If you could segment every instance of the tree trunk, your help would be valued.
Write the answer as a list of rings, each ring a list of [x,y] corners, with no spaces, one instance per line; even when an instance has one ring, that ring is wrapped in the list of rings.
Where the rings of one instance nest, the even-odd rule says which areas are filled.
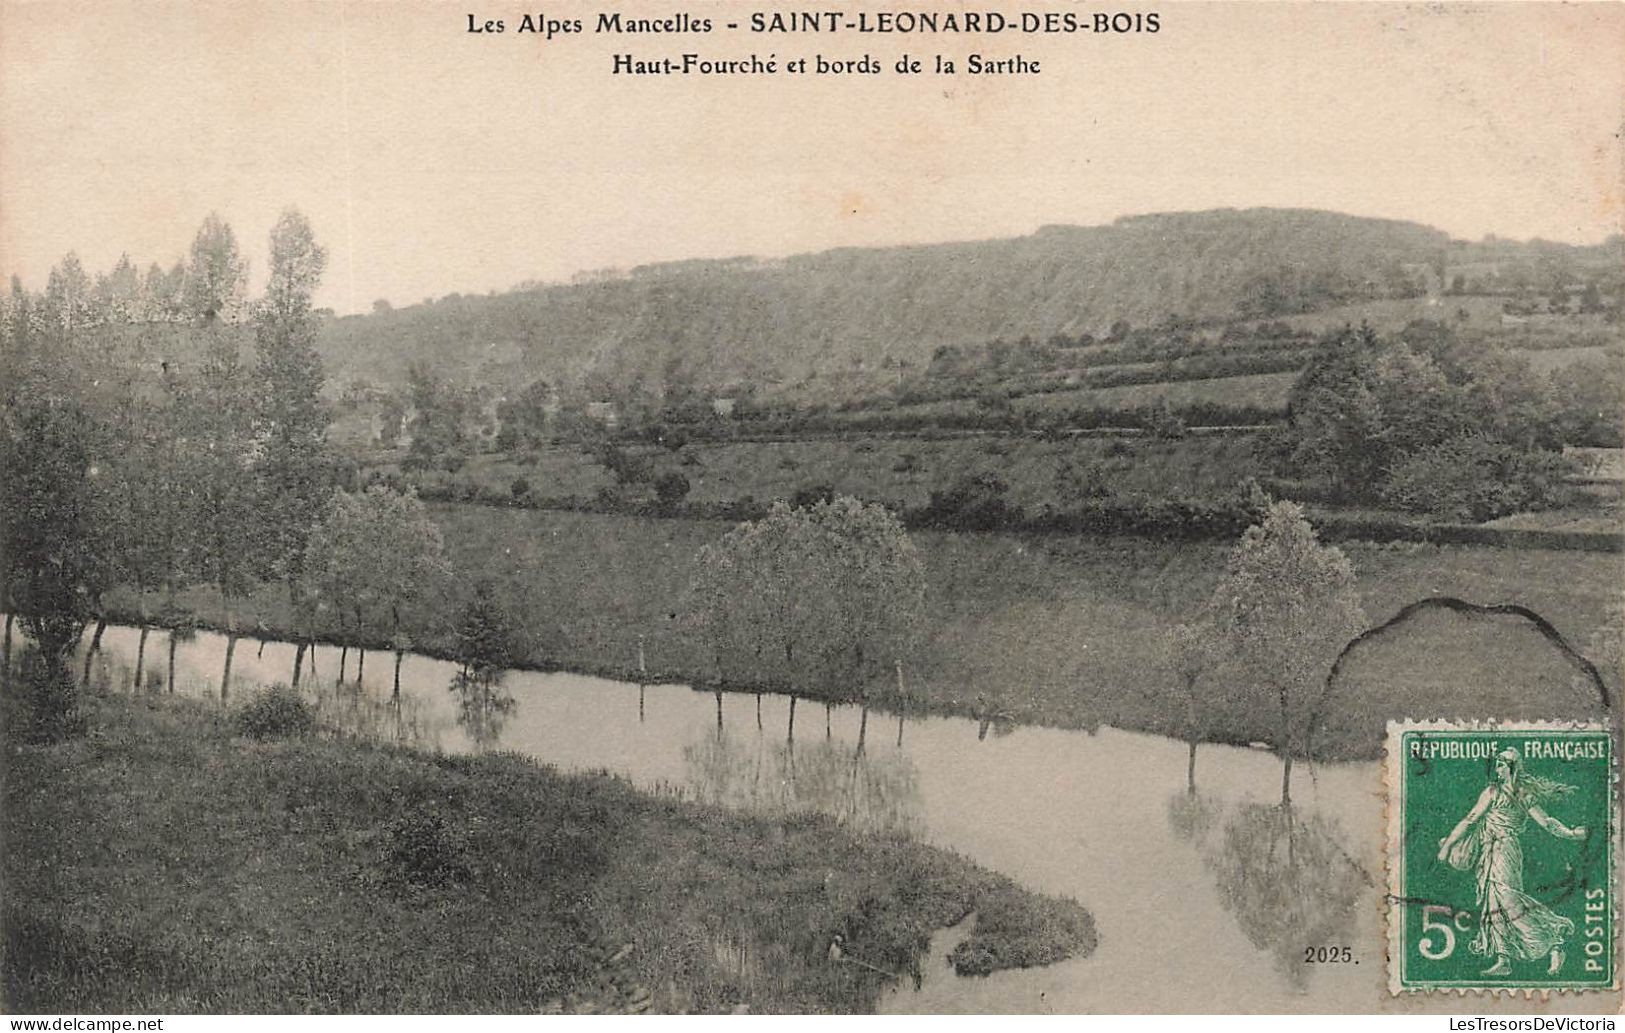
[[[645,686],[639,683],[639,704],[638,711],[640,724],[644,722],[645,712]]]
[[[348,645],[341,645],[341,653],[340,666],[337,678],[337,684],[343,684],[347,663]]]
[[[400,674],[403,658],[403,652],[397,648],[395,655],[393,673],[393,682],[392,699],[398,701],[400,697]]]
[[[860,713],[860,726],[857,744],[856,752],[860,754],[864,751],[865,743],[868,712],[867,706],[862,706]]]
[[[176,638],[176,631],[172,628],[168,643],[168,667],[166,679],[166,688],[169,693],[175,693],[175,656],[177,643]]]
[[[832,735],[831,723],[832,707],[832,703],[826,702],[825,706],[826,712],[826,740],[831,739]]]
[[[222,675],[220,696],[222,704],[226,702],[229,694],[229,686],[233,657],[238,638],[235,634],[228,633],[228,637]]]
[[[366,653],[365,645],[358,648],[358,663],[356,679],[356,683],[359,687],[362,683],[364,672],[364,664]]]
[[[788,722],[787,735],[787,742],[793,743],[794,735],[794,724],[797,699],[793,694],[790,698]]]
[[[82,687],[88,688],[93,660],[100,650],[101,640],[107,624],[106,618],[99,618],[91,640],[86,652],[83,667],[81,683]]]
[[[1196,790],[1195,776],[1197,751],[1197,741],[1193,738],[1188,744],[1188,758],[1187,787],[1188,793],[1194,794]]]
[[[1281,720],[1281,729],[1280,733],[1281,747],[1280,751],[1283,758],[1283,771],[1281,803],[1283,807],[1290,806],[1290,782],[1293,754],[1293,745],[1291,737],[1289,698],[1287,689],[1283,686],[1278,689]]]
[[[723,694],[719,689],[715,694],[717,723],[717,734],[719,741],[723,736]]]
[[[761,708],[762,694],[757,691],[755,700],[756,704],[756,716],[759,732],[763,726]]]
[[[307,644],[303,641],[298,641],[296,645],[296,650],[293,665],[291,683],[292,688],[297,689],[300,683],[301,669],[303,665]]]
[[[135,673],[133,683],[133,692],[140,693],[144,683],[144,656],[149,630],[144,620],[139,631]]]
[[[0,688],[9,687],[11,664],[14,614],[8,609],[5,617],[3,651],[0,651]]]
[[[904,736],[904,727],[905,713],[904,709],[900,706],[898,717],[898,726],[896,746],[902,749]]]
[[[228,582],[222,578],[221,591],[227,642],[222,672],[220,695],[221,702],[225,703],[229,693],[229,682],[234,652],[238,637],[235,622],[235,616],[232,606],[232,598],[226,588]]]

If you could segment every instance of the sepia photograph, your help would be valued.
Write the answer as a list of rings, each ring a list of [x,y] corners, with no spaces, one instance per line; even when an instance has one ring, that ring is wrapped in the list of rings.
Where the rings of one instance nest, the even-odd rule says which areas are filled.
[[[0,0],[0,1012],[19,1017],[122,1016],[158,1031],[165,1015],[1619,1015],[1622,686],[1625,606],[1625,3],[1289,0],[603,0]]]

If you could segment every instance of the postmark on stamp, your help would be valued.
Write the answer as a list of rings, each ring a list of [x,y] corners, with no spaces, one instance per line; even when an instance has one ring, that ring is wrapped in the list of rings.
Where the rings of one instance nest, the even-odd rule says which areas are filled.
[[[1607,728],[1598,725],[1451,722],[1389,723],[1387,741],[1389,920],[1388,972],[1391,992],[1470,989],[1520,991],[1604,989],[1617,986],[1617,920],[1614,871],[1613,739]]]

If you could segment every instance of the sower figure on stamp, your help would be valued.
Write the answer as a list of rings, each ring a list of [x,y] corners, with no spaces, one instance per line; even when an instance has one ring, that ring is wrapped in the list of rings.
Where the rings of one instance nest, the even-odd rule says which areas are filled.
[[[1476,869],[1477,906],[1481,917],[1478,932],[1468,947],[1472,953],[1496,958],[1483,975],[1498,976],[1510,972],[1512,960],[1535,960],[1549,955],[1549,974],[1557,974],[1565,959],[1563,945],[1574,930],[1573,921],[1556,913],[1524,892],[1521,835],[1530,818],[1556,837],[1573,840],[1584,839],[1588,831],[1582,826],[1571,829],[1542,810],[1544,804],[1573,792],[1573,787],[1524,772],[1518,751],[1506,748],[1496,756],[1494,781],[1486,787],[1470,812],[1440,842],[1438,857],[1459,870]]]

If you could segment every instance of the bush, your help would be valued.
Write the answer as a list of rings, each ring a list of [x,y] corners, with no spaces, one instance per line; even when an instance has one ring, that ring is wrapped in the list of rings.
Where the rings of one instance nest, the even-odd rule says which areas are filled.
[[[1162,440],[1175,440],[1183,438],[1186,433],[1186,425],[1184,419],[1168,405],[1165,403],[1152,408],[1146,418],[1146,428],[1153,437]]]
[[[791,509],[809,509],[821,503],[831,503],[836,495],[833,486],[826,483],[820,483],[801,487],[795,491],[790,500]]]
[[[691,486],[688,478],[679,472],[671,471],[657,477],[653,483],[657,502],[661,509],[668,511],[673,508],[685,498],[690,490]]]
[[[959,530],[996,530],[1019,523],[1023,515],[1019,507],[1013,506],[1006,499],[1008,487],[1003,479],[992,473],[979,473],[962,477],[946,490],[932,491],[928,504],[911,515],[920,526]]]
[[[452,828],[434,811],[405,814],[392,822],[386,832],[389,847],[388,856],[394,872],[410,885],[421,887],[434,887],[466,879],[470,874],[466,838]]]
[[[235,723],[239,734],[256,739],[262,739],[297,737],[309,734],[314,728],[314,714],[308,703],[297,693],[286,685],[278,684],[262,690],[253,696],[235,715]]]
[[[646,457],[633,454],[615,444],[607,444],[599,453],[599,462],[615,476],[618,484],[628,486],[646,483],[652,478],[652,462]]]
[[[523,477],[518,477],[512,483],[510,487],[510,492],[515,502],[522,502],[526,501],[532,490],[529,481]]]
[[[1480,522],[1495,519],[1515,512],[1561,505],[1569,494],[1565,479],[1573,473],[1573,462],[1557,452],[1525,449],[1476,434],[1452,439],[1420,450],[1393,469],[1383,489],[1384,500],[1403,510],[1447,519]]]
[[[16,661],[16,673],[26,687],[21,707],[8,707],[5,719],[7,725],[20,716],[23,741],[39,744],[52,744],[83,735],[87,726],[85,715],[79,706],[77,687],[71,674],[65,670],[53,672],[37,649],[26,645]]]

